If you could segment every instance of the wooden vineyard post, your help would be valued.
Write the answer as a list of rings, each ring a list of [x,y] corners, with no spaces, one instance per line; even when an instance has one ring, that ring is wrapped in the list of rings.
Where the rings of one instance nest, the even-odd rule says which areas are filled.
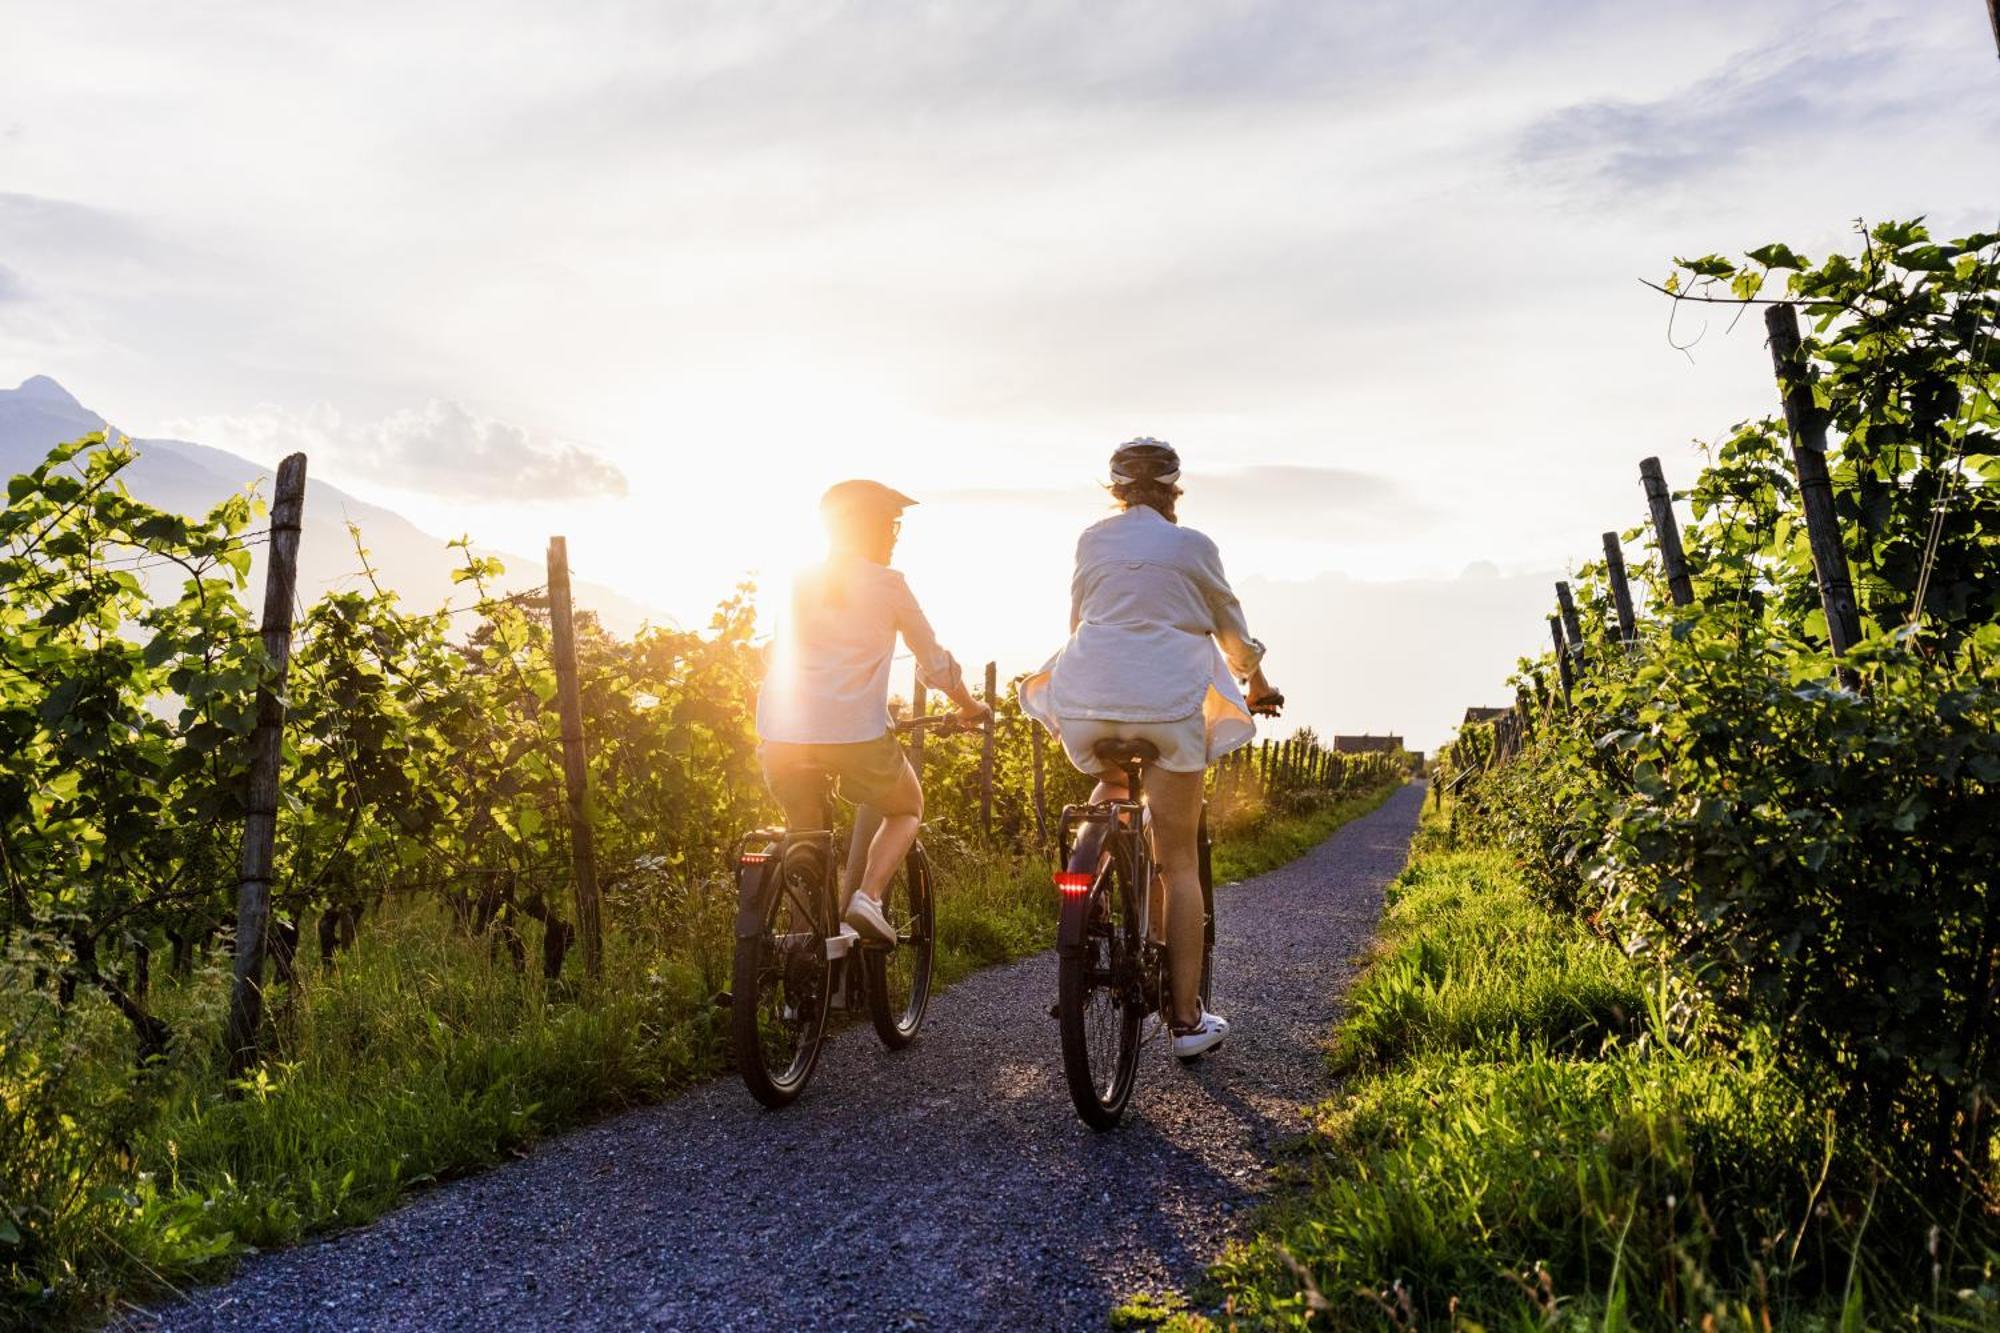
[[[1862,637],[1852,578],[1841,539],[1828,467],[1825,417],[1814,403],[1811,383],[1805,372],[1796,312],[1790,303],[1770,305],[1765,316],[1774,367],[1783,397],[1807,533],[1833,653],[1842,658]],[[1843,683],[1852,689],[1859,681],[1852,668],[1841,667],[1839,673]]]
[[[1605,532],[1602,536],[1608,580],[1617,617],[1620,640],[1629,646],[1637,640],[1636,621],[1620,541],[1616,532]]]
[[[576,656],[570,580],[564,536],[552,536],[547,551],[548,591],[566,795],[565,813],[571,851],[577,924],[583,948],[587,976],[595,981],[602,973],[602,932],[592,830],[587,815],[587,767]]]
[[[295,453],[280,462],[269,521],[270,551],[260,635],[271,672],[257,692],[257,720],[251,743],[230,1003],[224,1035],[230,1076],[241,1077],[255,1061],[262,1016],[263,972],[266,951],[285,714],[285,687],[288,674],[307,463],[304,453]]]
[[[1038,845],[1045,848],[1048,844],[1045,787],[1045,740],[1044,727],[1030,721],[1032,760],[1032,780]]]
[[[1694,598],[1672,503],[1672,494],[1665,481],[1659,458],[1651,457],[1641,461],[1640,470],[1671,599],[1675,607],[1692,605]]]
[[[1547,616],[1555,651],[1564,705],[1570,704],[1573,682],[1573,676],[1561,621],[1558,615],[1552,613]]]
[[[1565,581],[1556,581],[1555,588],[1569,652],[1580,671],[1584,665],[1582,657],[1583,640],[1578,612],[1569,583]]]
[[[997,663],[991,661],[986,665],[984,677],[984,697],[991,713],[983,729],[980,766],[981,826],[983,833],[990,836],[992,829],[992,813],[994,790],[996,733],[998,717],[997,680]]]
[[[1260,742],[1260,760],[1259,783],[1261,793],[1268,796],[1271,786],[1271,742],[1266,739]]]
[[[924,770],[925,748],[925,729],[920,727],[910,733],[909,756],[912,767],[921,785]],[[920,718],[927,715],[927,688],[920,679],[914,682],[911,699],[912,716]]]

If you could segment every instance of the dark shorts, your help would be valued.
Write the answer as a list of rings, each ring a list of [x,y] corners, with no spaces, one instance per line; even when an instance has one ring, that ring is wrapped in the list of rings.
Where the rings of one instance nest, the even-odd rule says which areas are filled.
[[[864,742],[840,744],[806,744],[770,741],[761,743],[758,752],[766,783],[794,827],[818,823],[826,773],[838,779],[839,795],[856,804],[875,804],[890,794],[900,782],[907,764],[902,747],[892,734],[886,732],[879,738]]]

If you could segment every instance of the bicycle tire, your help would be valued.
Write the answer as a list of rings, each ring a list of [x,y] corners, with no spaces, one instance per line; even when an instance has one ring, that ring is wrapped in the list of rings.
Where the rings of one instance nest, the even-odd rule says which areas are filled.
[[[1094,1129],[1107,1130],[1119,1124],[1135,1084],[1143,1001],[1139,995],[1140,945],[1137,906],[1122,838],[1115,841],[1109,855],[1097,856],[1095,839],[1079,838],[1086,849],[1073,858],[1073,872],[1094,874],[1090,889],[1064,895],[1059,954],[1058,1012],[1065,1080],[1080,1118]]]
[[[893,950],[866,946],[863,953],[870,1016],[879,1040],[891,1051],[909,1047],[921,1026],[931,991],[935,934],[934,883],[927,857],[920,844],[912,847],[900,874],[891,881],[882,898],[883,911],[897,929],[899,943]]]
[[[831,984],[831,960],[827,957],[826,880],[830,868],[823,850],[808,842],[789,847],[758,935],[737,939],[732,968],[731,1039],[739,1071],[751,1095],[768,1108],[779,1109],[795,1101],[810,1079],[824,1038]]]

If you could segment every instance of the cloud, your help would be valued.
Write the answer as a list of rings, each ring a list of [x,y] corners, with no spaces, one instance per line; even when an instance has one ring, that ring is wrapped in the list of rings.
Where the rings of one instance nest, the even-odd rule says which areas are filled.
[[[174,421],[168,428],[197,442],[265,459],[299,448],[328,459],[335,474],[407,490],[460,497],[467,500],[558,501],[627,494],[627,478],[614,464],[584,446],[480,415],[454,400],[432,400],[421,408],[403,409],[374,422],[350,422],[326,404],[299,413],[268,405],[249,413]]]
[[[1934,81],[1956,82],[1950,70],[1939,70],[1933,49],[1914,47],[1893,28],[1875,27],[1840,35],[1841,46],[1796,56],[1794,47],[1763,47],[1738,56],[1713,73],[1652,99],[1600,99],[1559,108],[1532,121],[1519,135],[1516,158],[1522,166],[1582,185],[1626,190],[1708,181],[1745,166],[1782,163],[1798,144],[1842,141],[1875,142],[1933,121],[1939,100],[1955,100]],[[1983,89],[1963,88],[1966,107],[1978,106]]]
[[[0,191],[0,239],[12,245],[47,246],[65,251],[83,250],[128,253],[146,245],[149,232],[133,217],[111,209],[28,193]]]
[[[0,304],[12,302],[22,302],[28,299],[28,289],[24,280],[13,270],[0,263]]]

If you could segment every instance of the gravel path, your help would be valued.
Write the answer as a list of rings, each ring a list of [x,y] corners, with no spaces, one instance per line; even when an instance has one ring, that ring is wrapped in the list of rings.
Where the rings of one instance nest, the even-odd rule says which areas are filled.
[[[1385,885],[1401,868],[1424,792],[1413,783],[1293,864],[1218,893],[1217,1006],[1235,1025],[1230,1042],[1186,1072],[1155,1043],[1144,1052],[1134,1101],[1120,1130],[1095,1134],[1077,1121],[1060,1078],[1056,1024],[1044,1014],[1056,988],[1053,953],[975,975],[934,1000],[921,1040],[903,1054],[885,1053],[864,1023],[832,1040],[805,1098],[784,1112],[764,1113],[731,1078],[561,1137],[521,1160],[431,1191],[372,1226],[252,1260],[235,1279],[144,1317],[163,1329],[760,1328],[1097,1328],[1114,1304],[1139,1290],[1178,1290],[1197,1277],[1267,1184],[1276,1142],[1302,1128],[1298,1108],[1325,1088],[1322,1045],[1355,956],[1375,929]]]

